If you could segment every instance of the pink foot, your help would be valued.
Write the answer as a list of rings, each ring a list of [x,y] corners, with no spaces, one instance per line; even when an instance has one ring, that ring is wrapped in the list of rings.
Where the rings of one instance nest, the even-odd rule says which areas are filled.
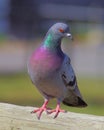
[[[47,110],[51,110],[48,108],[47,109],[47,105],[49,101],[47,99],[42,106],[43,107],[41,107],[37,109],[32,111],[31,113],[37,113],[37,117],[39,120],[41,116],[44,111],[46,111],[48,114]]]
[[[54,118],[56,118],[59,114],[61,112],[65,113],[67,111],[60,109],[60,104],[57,104],[57,105],[56,109],[51,110],[47,113],[50,114],[51,114],[55,112],[55,114]]]

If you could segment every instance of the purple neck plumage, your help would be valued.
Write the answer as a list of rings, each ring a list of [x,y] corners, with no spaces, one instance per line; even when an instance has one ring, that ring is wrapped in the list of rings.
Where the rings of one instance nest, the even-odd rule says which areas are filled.
[[[38,68],[40,69],[45,68],[45,72],[48,68],[48,72],[50,69],[50,72],[53,68],[55,69],[59,68],[61,65],[65,55],[64,54],[61,49],[61,41],[62,37],[57,36],[59,35],[55,36],[54,33],[50,33],[48,32],[42,44],[41,45],[33,54],[30,61],[31,61],[31,65],[34,66],[34,64],[37,69],[36,65],[37,65],[38,62]],[[40,67],[39,66],[39,65],[43,67],[42,68]]]

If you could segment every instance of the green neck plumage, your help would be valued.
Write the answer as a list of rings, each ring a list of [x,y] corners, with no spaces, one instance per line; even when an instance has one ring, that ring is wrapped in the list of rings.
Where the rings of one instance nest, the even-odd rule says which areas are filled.
[[[48,33],[46,36],[45,40],[44,41],[44,47],[52,49],[58,47],[56,46],[60,46],[61,40],[58,38],[53,35],[55,34]],[[59,42],[60,42],[60,43],[59,44]]]
[[[50,33],[46,38],[44,43],[46,47],[50,47],[51,44],[50,44],[53,40],[52,35]]]

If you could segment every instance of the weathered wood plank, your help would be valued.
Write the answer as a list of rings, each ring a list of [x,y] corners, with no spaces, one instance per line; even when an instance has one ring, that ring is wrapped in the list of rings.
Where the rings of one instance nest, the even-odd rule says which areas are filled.
[[[51,118],[54,116],[52,115],[48,115],[45,113],[44,112],[40,120],[38,120],[35,114],[31,114],[30,112],[35,108],[31,107],[27,107],[14,105],[10,104],[0,103],[0,130],[104,130],[104,117],[102,116],[98,116],[83,114],[79,114],[70,112],[66,113],[63,113],[58,116],[59,117],[55,119]]]

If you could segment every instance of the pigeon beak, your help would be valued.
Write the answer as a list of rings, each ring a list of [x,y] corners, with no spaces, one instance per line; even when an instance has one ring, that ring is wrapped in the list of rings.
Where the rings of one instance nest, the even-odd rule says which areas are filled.
[[[69,33],[65,33],[65,36],[68,37],[73,41],[73,38],[71,34]]]

